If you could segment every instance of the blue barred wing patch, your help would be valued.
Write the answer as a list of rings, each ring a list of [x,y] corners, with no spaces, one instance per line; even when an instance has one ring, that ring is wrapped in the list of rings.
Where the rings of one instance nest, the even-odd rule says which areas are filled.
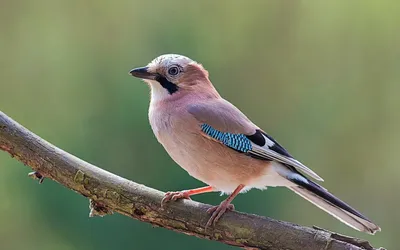
[[[221,142],[225,145],[236,150],[241,152],[246,153],[251,150],[252,150],[252,144],[251,142],[245,135],[241,134],[235,134],[227,132],[222,132],[215,129],[209,125],[207,124],[202,124],[201,127],[202,131],[209,136]]]

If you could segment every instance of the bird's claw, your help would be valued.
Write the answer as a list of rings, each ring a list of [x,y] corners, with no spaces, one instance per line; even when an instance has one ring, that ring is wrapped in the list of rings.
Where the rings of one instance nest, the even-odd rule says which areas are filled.
[[[186,191],[176,191],[174,192],[170,191],[172,192],[167,192],[164,196],[164,197],[161,202],[161,204],[162,208],[164,204],[169,201],[175,201],[179,199],[191,199],[188,192]]]
[[[207,211],[207,213],[211,214],[211,216],[207,223],[205,227],[206,229],[210,226],[212,225],[215,226],[216,224],[222,216],[228,209],[228,211],[232,211],[235,209],[234,205],[225,201],[223,201],[220,205],[211,207]]]

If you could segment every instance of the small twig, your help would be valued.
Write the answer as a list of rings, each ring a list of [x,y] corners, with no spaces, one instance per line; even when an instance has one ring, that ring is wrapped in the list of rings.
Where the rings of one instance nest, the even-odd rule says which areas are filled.
[[[89,201],[89,208],[90,210],[89,217],[93,217],[98,216],[102,217],[106,215],[112,215],[113,213],[113,211],[102,204],[99,203],[91,199]]]
[[[42,184],[45,178],[46,177],[43,177],[39,172],[33,171],[35,172],[31,172],[27,175],[33,179],[38,180],[39,184]]]

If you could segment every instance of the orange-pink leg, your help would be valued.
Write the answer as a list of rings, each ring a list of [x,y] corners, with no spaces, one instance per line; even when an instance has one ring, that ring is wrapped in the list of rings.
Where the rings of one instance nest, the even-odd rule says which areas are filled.
[[[190,199],[190,196],[205,193],[212,192],[214,191],[213,187],[209,186],[205,186],[207,187],[204,187],[188,190],[172,192],[167,192],[161,202],[161,205],[171,200],[175,201],[179,199]]]
[[[229,197],[220,203],[220,205],[212,207],[206,211],[210,214],[212,214],[206,225],[206,228],[211,225],[215,225],[224,213],[228,210],[230,211],[234,210],[234,205],[230,203],[234,200],[233,199],[240,193],[240,191],[246,186],[242,184],[237,187]]]

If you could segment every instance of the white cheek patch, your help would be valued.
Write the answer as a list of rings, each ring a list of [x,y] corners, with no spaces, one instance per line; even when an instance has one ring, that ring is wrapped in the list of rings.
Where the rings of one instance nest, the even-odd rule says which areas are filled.
[[[150,85],[151,89],[151,100],[153,101],[157,101],[162,100],[166,98],[171,95],[166,91],[168,90],[161,86],[161,85],[159,82],[151,80],[146,80],[146,82]]]

